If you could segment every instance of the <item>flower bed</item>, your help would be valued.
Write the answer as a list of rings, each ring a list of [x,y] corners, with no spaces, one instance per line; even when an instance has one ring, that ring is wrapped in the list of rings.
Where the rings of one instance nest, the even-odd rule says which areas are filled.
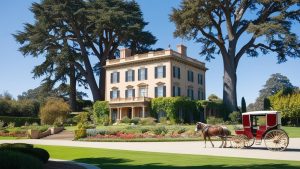
[[[196,132],[192,129],[179,126],[154,126],[150,127],[136,126],[127,126],[129,127],[121,128],[117,128],[95,129],[87,129],[86,132],[86,138],[82,138],[79,140],[90,141],[178,141],[191,141],[200,140],[201,138],[201,134]]]

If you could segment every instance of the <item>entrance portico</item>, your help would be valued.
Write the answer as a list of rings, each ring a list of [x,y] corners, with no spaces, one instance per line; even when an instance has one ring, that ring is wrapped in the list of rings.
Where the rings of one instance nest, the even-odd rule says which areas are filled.
[[[136,117],[140,118],[144,118],[149,116],[150,115],[149,110],[149,101],[144,99],[143,100],[135,102],[111,102],[109,103],[110,109],[110,118],[112,122],[114,122],[118,121],[127,116],[127,117],[131,119]]]

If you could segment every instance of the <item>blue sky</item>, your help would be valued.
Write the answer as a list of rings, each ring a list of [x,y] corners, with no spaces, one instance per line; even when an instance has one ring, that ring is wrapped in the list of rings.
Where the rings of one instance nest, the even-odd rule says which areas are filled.
[[[11,35],[22,29],[25,22],[33,23],[33,16],[29,9],[33,0],[10,0],[1,2],[0,11],[0,47],[1,51],[0,56],[0,93],[7,91],[15,97],[23,92],[36,87],[40,85],[41,79],[33,79],[31,72],[34,66],[39,64],[43,58],[34,58],[29,56],[25,58],[18,50],[19,46]],[[300,86],[300,59],[293,59],[289,58],[287,62],[282,64],[277,64],[277,60],[273,54],[267,55],[262,55],[257,58],[251,58],[243,57],[240,62],[237,72],[238,82],[237,81],[238,102],[240,102],[241,97],[245,97],[247,104],[253,102],[258,95],[259,91],[272,73],[280,73],[287,76],[295,86]],[[152,32],[157,37],[158,41],[154,47],[168,48],[169,44],[175,50],[177,44],[184,43],[188,48],[188,55],[204,62],[204,58],[200,57],[198,53],[201,45],[193,42],[174,38],[173,33],[175,29],[175,25],[169,22],[169,17],[172,7],[178,7],[181,0],[135,0],[139,3],[144,14],[145,21],[150,22],[146,29]],[[216,59],[205,63],[208,69],[207,74],[207,96],[211,94],[215,94],[222,98],[222,89],[223,65],[221,57],[217,56]],[[296,32],[299,36],[300,31],[297,28]],[[300,26],[298,23],[293,29]]]

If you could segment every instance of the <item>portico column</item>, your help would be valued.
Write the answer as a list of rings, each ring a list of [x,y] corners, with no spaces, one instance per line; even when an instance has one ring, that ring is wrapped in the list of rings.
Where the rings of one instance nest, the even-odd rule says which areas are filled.
[[[119,114],[120,119],[119,120],[123,119],[122,118],[122,108],[120,108],[120,113],[119,111],[120,115]]]
[[[109,120],[111,124],[112,121],[112,108],[108,109],[110,110],[109,113]]]
[[[142,117],[145,118],[145,107],[143,105],[142,110]]]
[[[135,112],[134,107],[132,107],[131,118],[132,120],[134,118],[134,114]]]
[[[117,108],[117,120],[121,119],[120,118],[120,108]]]

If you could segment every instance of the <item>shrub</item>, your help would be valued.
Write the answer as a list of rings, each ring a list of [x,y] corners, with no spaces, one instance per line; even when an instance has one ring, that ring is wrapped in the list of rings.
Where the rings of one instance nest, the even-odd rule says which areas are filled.
[[[76,122],[77,120],[77,125],[78,129],[85,129],[89,128],[89,113],[87,112],[83,112],[79,113],[76,117],[75,115]]]
[[[200,116],[198,112],[197,114],[197,109],[196,102],[186,97],[158,97],[160,98],[155,98],[151,100],[151,114],[155,117],[159,118],[159,112],[164,112],[166,113],[166,117],[172,122],[170,123],[178,123],[187,122],[187,123],[200,120]]]
[[[7,128],[14,128],[15,127],[15,123],[14,122],[10,122],[9,124],[8,122]]]
[[[156,125],[155,120],[157,120],[151,117],[147,117],[149,118],[141,118],[140,122],[139,123],[139,124],[144,125],[155,125],[155,123]]]
[[[2,143],[4,144],[0,144],[0,149],[7,148],[33,148],[33,145],[32,144],[18,143]]]
[[[131,121],[129,117],[126,116],[121,119],[121,123],[130,123]]]
[[[207,118],[207,123],[209,124],[213,124],[213,125],[217,124],[221,124],[224,123],[223,119],[221,118],[217,118],[213,116]]]
[[[87,137],[87,134],[86,129],[77,129],[79,130],[75,130],[75,140],[79,140],[78,139]]]
[[[0,150],[0,168],[3,169],[39,169],[43,168],[42,162],[36,158],[30,155],[15,151],[11,150]]]
[[[5,125],[4,121],[1,121],[0,119],[0,128],[1,130],[4,126]]]
[[[69,105],[61,99],[51,99],[47,101],[45,105],[41,108],[40,113],[41,122],[44,124],[46,124],[53,125],[56,120],[58,120],[62,125],[63,123],[67,117],[68,112],[70,112],[71,111]]]
[[[164,126],[160,126],[158,127],[157,127],[153,129],[153,133],[157,135],[163,135],[168,133],[168,129]]]
[[[159,123],[163,124],[167,124],[167,118],[165,117],[160,117],[159,119]]]
[[[49,154],[46,150],[39,148],[34,148],[33,145],[29,144],[19,143],[9,144],[11,143],[8,143],[0,145],[0,150],[6,150],[15,151],[30,155],[40,160],[45,163],[49,160],[50,155]]]
[[[7,124],[9,124],[11,122],[15,123],[16,128],[17,127],[25,125],[26,121],[28,123],[40,123],[40,119],[39,118],[31,117],[21,117],[5,116],[0,116],[0,120]]]
[[[93,108],[93,115],[94,121],[98,124],[102,124],[107,123],[107,119],[110,119],[108,118],[109,114],[109,106],[107,101],[98,101],[94,103]]]
[[[229,116],[230,121],[235,124],[236,123],[240,122],[241,120],[241,113],[239,112],[233,111],[235,112],[230,113]]]
[[[130,123],[138,124],[139,123],[141,119],[139,117],[135,117],[131,119]]]

